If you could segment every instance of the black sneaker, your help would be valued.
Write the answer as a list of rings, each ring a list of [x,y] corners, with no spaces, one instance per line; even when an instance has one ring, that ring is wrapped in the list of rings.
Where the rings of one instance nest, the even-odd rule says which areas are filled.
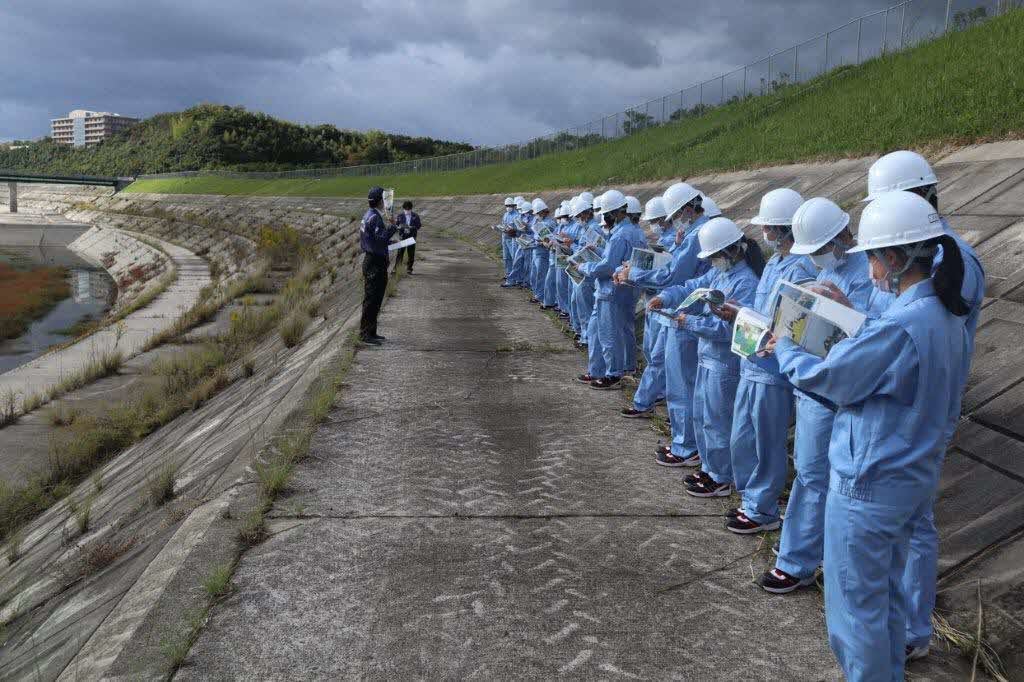
[[[500,288],[516,288],[518,285],[512,283],[506,282],[505,282],[500,285]]]
[[[383,342],[387,340],[384,336],[377,334],[375,334],[370,337],[380,342]]]
[[[666,404],[666,398],[664,396],[657,398],[655,401],[655,405],[661,405]]]
[[[647,410],[638,410],[634,408],[628,408],[621,410],[621,416],[628,418],[649,418],[653,413],[653,409]]]
[[[529,303],[533,303],[535,304],[541,302],[536,297],[532,297],[529,299]]]
[[[759,585],[767,592],[775,594],[786,594],[794,591],[800,588],[814,584],[815,580],[814,574],[807,578],[798,578],[776,568],[774,568],[765,572],[759,580]]]
[[[708,477],[705,479],[696,481],[686,486],[685,490],[689,495],[700,498],[722,497],[726,497],[730,495],[732,491],[732,483],[719,483]]]
[[[585,373],[586,374],[579,375],[576,379],[578,382],[589,385],[595,381],[595,377]]]
[[[616,390],[622,388],[621,377],[603,377],[590,383],[591,388],[597,390]]]
[[[655,455],[667,454],[671,454],[671,447],[668,445],[658,445],[655,451]]]
[[[579,333],[574,333],[573,337],[573,341],[578,342],[581,340],[581,337]]]
[[[732,508],[727,511],[725,515],[728,519],[733,519],[743,514],[743,511],[741,507],[735,507],[737,508]]]
[[[544,305],[542,303],[541,308],[542,310],[546,310],[545,311],[554,309],[554,306]]]
[[[659,451],[656,456],[656,464],[667,467],[677,468],[687,466],[682,458],[677,457],[670,452],[663,452]]]
[[[360,336],[360,342],[364,344],[371,345],[375,345],[380,346],[383,342],[371,336]]]
[[[753,521],[742,512],[726,524],[727,530],[739,534],[753,534],[776,530],[780,527],[781,523],[777,520],[763,524]]]
[[[712,478],[702,470],[698,470],[697,472],[685,476],[683,480],[685,486],[701,482],[713,482]]]
[[[569,319],[570,315],[568,313],[562,312],[558,312],[558,317],[562,319]]]

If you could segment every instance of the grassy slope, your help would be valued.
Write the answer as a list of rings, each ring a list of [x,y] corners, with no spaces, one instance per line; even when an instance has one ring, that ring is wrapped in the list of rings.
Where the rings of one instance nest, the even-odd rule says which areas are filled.
[[[655,128],[621,140],[523,162],[446,173],[311,180],[238,180],[213,177],[138,181],[128,191],[150,192],[328,196],[361,196],[371,184],[396,187],[405,196],[488,193],[602,185],[699,174],[703,172],[820,158],[860,155],[945,142],[965,142],[1019,135],[1024,127],[1024,11],[1017,11],[972,29],[948,35],[906,53],[874,60],[822,79],[768,96],[731,104],[694,119]]]

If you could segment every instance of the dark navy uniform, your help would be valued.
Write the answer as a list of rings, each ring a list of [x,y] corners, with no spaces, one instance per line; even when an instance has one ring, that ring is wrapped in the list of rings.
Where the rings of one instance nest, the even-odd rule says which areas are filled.
[[[397,230],[396,226],[386,224],[379,210],[371,207],[363,217],[360,229],[360,245],[364,255],[362,268],[364,280],[364,296],[360,326],[360,337],[364,342],[377,337],[377,319],[385,295],[388,278],[388,242]]]

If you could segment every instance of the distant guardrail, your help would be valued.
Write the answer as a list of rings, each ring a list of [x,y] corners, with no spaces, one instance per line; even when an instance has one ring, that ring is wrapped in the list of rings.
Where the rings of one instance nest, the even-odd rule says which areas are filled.
[[[171,178],[213,176],[235,178],[270,179],[397,175],[444,172],[531,159],[552,153],[568,151],[631,135],[651,127],[698,116],[715,107],[748,98],[771,94],[792,85],[817,78],[843,66],[854,65],[887,54],[907,49],[951,31],[964,29],[1024,5],[1024,0],[908,0],[858,17],[835,28],[723,74],[681,90],[610,115],[523,142],[499,146],[482,147],[469,152],[389,163],[267,172],[244,172],[221,170],[193,171],[143,175],[142,178]]]

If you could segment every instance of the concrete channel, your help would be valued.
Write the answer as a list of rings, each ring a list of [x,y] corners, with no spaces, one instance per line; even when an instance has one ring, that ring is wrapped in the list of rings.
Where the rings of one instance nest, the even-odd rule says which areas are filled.
[[[550,323],[515,294],[496,289],[498,270],[479,250],[491,249],[501,196],[414,198],[425,223],[424,261],[386,309],[382,331],[394,339],[388,347],[360,352],[331,417],[314,437],[312,455],[272,511],[271,538],[243,555],[230,596],[217,606],[177,676],[198,679],[519,676],[836,679],[816,591],[776,599],[763,594],[751,581],[768,559],[756,539],[728,537],[708,505],[684,499],[676,476],[656,469],[649,455],[658,434],[613,415],[620,398],[581,389],[570,380],[583,363]],[[203,254],[229,253],[232,238],[254,240],[261,225],[290,224],[310,237],[339,272],[322,319],[296,350],[269,343],[258,350],[260,371],[123,453],[103,470],[110,484],[98,501],[104,532],[137,534],[132,550],[97,574],[66,584],[56,570],[75,552],[59,538],[68,510],[52,509],[30,525],[24,558],[0,571],[9,634],[0,655],[0,676],[79,679],[156,677],[165,668],[160,643],[203,598],[200,578],[229,553],[236,518],[253,489],[250,465],[266,438],[286,427],[293,408],[341,343],[358,301],[354,233],[361,200],[95,194],[84,209],[79,189],[21,195],[21,211],[36,205],[102,226],[147,234]],[[969,147],[935,159],[944,211],[980,253],[990,276],[962,424],[948,455],[936,510],[941,542],[939,609],[959,628],[974,630],[980,581],[988,638],[1010,672],[1024,670],[1024,469],[1023,366],[1017,358],[1024,317],[1024,142]],[[857,212],[871,158],[761,169],[693,178],[732,218],[749,219],[764,191],[788,185],[808,196],[829,196]],[[148,473],[169,459],[183,463],[178,503],[170,511],[138,511],[139,489]],[[910,669],[916,679],[964,679],[970,664],[942,651]],[[665,187],[667,181],[626,188],[644,200]],[[574,191],[542,193],[548,204]],[[497,352],[518,342],[519,352]]]

